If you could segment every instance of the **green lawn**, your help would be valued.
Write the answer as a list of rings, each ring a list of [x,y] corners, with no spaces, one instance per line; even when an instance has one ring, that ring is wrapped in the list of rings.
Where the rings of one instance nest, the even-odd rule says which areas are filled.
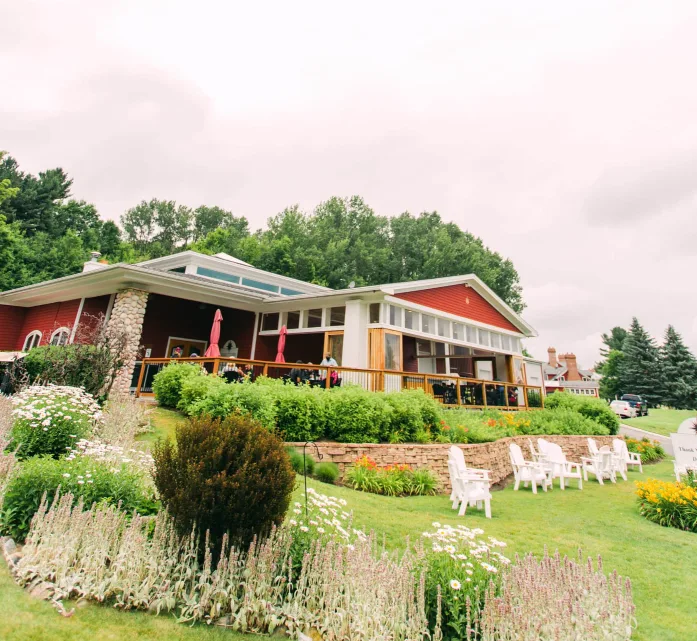
[[[391,548],[403,545],[405,536],[415,539],[435,521],[452,524],[464,523],[471,527],[481,527],[487,534],[508,542],[510,553],[542,553],[545,547],[575,556],[581,546],[585,555],[602,556],[606,573],[615,570],[632,580],[639,627],[632,638],[638,641],[691,641],[697,638],[697,620],[694,615],[697,590],[697,574],[694,570],[697,556],[697,535],[655,525],[639,516],[634,495],[634,481],[651,477],[672,480],[672,463],[645,466],[645,473],[630,472],[628,481],[602,486],[590,480],[581,492],[574,487],[535,495],[528,489],[514,492],[511,486],[494,494],[492,505],[493,519],[487,520],[482,513],[471,509],[463,519],[456,517],[446,496],[398,498],[382,497],[310,481],[309,485],[322,492],[345,498],[354,513],[356,526],[380,533]],[[91,604],[68,619],[58,616],[47,603],[34,600],[13,584],[4,566],[0,572],[0,639],[17,641],[45,639],[87,641],[164,638],[191,641],[202,639],[248,640],[252,638],[210,628],[179,626],[171,618],[118,612]],[[179,418],[176,413],[158,409],[155,418],[157,432],[147,438],[151,440],[163,432],[171,431]],[[299,483],[295,499],[302,501],[302,487]]]
[[[676,410],[658,408],[649,410],[649,415],[635,419],[621,420],[625,424],[662,435],[667,436],[672,433],[676,432],[680,424],[685,420],[689,418],[695,418],[697,415],[697,411],[693,410]]]
[[[137,437],[137,441],[151,445],[160,438],[174,437],[177,424],[184,420],[184,417],[178,412],[158,407],[154,407],[150,416],[153,431],[145,433]]]

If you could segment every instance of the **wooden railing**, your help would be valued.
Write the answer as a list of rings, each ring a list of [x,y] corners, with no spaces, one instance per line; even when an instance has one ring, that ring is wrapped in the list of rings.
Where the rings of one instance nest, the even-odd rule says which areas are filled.
[[[406,389],[421,389],[446,405],[482,409],[489,407],[510,410],[523,410],[541,408],[544,404],[542,387],[503,382],[478,380],[448,375],[324,366],[311,364],[279,363],[256,360],[220,357],[216,358],[145,358],[136,364],[132,384],[137,397],[153,396],[152,384],[154,377],[164,366],[172,362],[198,364],[210,374],[214,374],[232,382],[255,379],[260,376],[290,380],[292,369],[304,370],[301,382],[314,386],[329,388],[345,385],[356,385],[371,391],[400,391]]]

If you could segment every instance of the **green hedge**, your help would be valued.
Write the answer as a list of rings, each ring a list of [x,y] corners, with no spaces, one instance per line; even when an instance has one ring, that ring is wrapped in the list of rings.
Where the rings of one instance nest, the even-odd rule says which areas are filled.
[[[563,392],[556,392],[546,397],[545,404],[546,408],[550,409],[565,408],[578,413],[606,427],[611,435],[617,434],[619,430],[620,422],[618,417],[604,400],[596,398],[580,396]]]

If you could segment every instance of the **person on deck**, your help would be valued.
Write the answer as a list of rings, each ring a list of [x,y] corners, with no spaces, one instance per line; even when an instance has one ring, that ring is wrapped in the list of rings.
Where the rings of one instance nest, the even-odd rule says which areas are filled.
[[[297,367],[293,367],[290,371],[289,377],[291,382],[292,382],[296,385],[302,384],[307,380],[308,376],[308,372],[303,368]],[[301,365],[303,364],[302,360],[297,360],[295,365]]]

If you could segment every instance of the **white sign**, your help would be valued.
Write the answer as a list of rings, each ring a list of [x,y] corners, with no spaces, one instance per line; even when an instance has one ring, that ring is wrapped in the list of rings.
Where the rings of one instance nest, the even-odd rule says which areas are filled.
[[[686,474],[687,470],[697,470],[697,434],[670,434],[673,447],[675,459],[675,471],[678,478],[682,474]]]

